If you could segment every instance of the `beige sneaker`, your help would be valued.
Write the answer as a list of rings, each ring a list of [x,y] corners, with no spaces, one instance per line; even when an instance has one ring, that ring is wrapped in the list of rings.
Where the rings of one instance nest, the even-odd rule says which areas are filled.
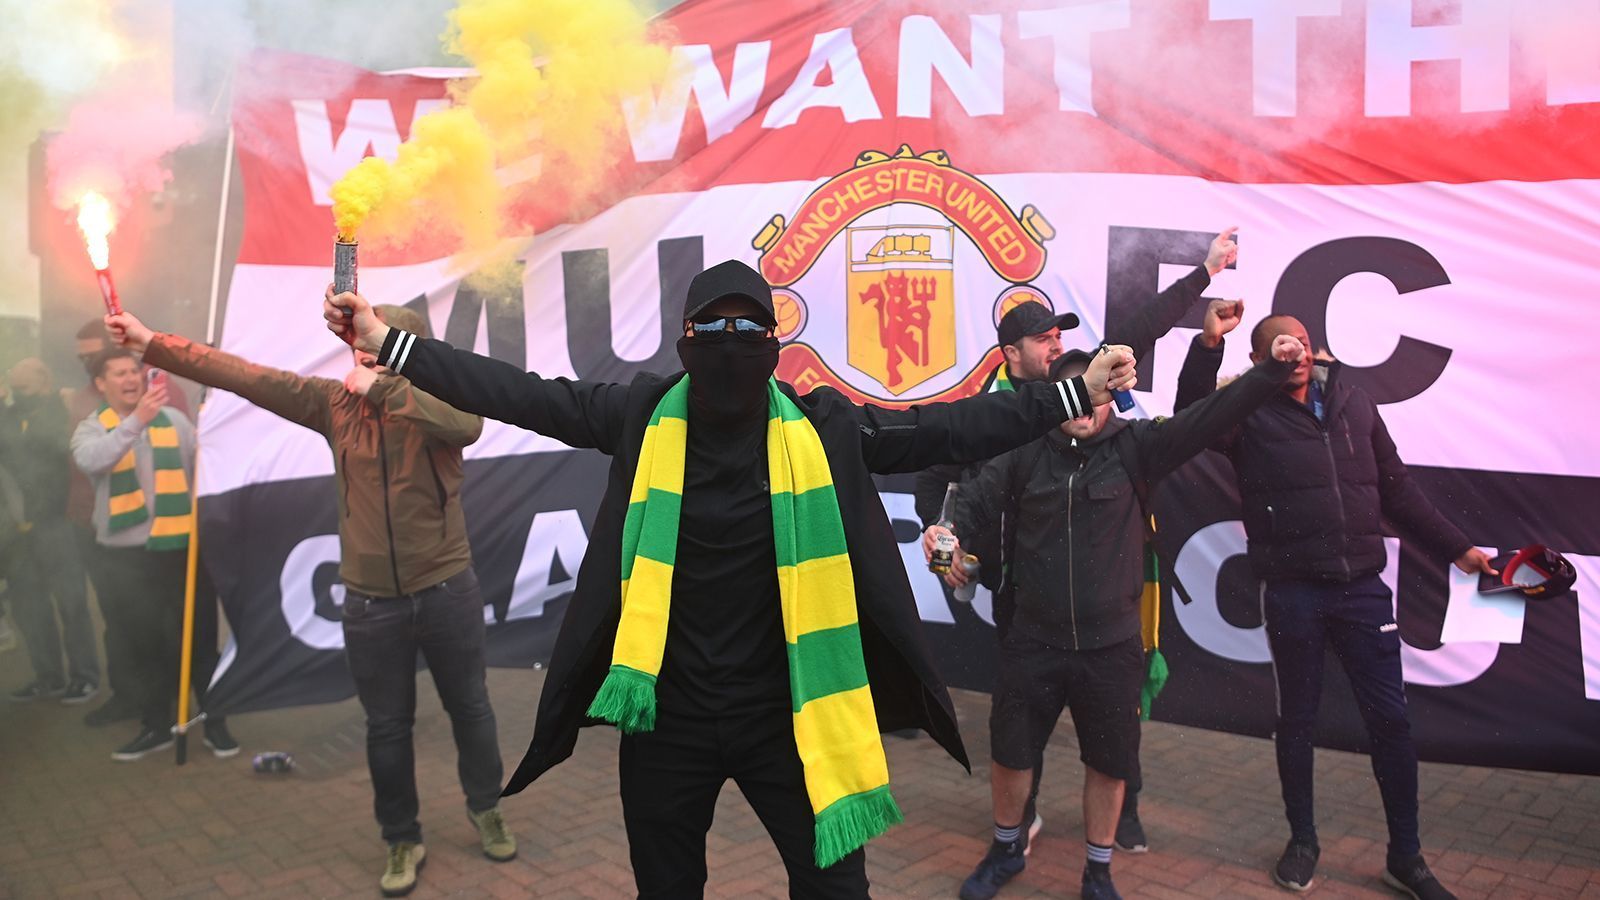
[[[415,888],[419,870],[425,862],[426,854],[425,847],[419,843],[400,842],[389,846],[387,865],[384,873],[380,880],[380,887],[384,897],[397,897],[407,895]]]
[[[479,832],[483,855],[496,862],[504,862],[515,858],[517,854],[516,841],[507,828],[498,807],[478,813],[469,811],[469,817]]]

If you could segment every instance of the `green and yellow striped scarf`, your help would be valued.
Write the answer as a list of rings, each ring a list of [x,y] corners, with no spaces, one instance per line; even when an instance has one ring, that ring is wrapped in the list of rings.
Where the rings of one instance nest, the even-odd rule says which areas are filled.
[[[994,372],[991,377],[991,381],[985,392],[1014,392],[1015,388],[1010,379],[1007,363],[1002,363]]]
[[[181,454],[178,433],[164,413],[159,411],[146,430],[152,450],[155,487],[155,516],[146,546],[150,550],[186,549],[191,529],[192,505],[188,481]],[[110,474],[108,532],[115,533],[144,522],[151,517],[143,489],[138,479],[135,451],[131,448],[115,465]],[[117,428],[123,420],[110,406],[102,405],[97,418],[108,432]]]
[[[1160,567],[1154,542],[1156,525],[1154,515],[1149,515],[1149,536],[1144,545],[1144,581],[1140,603],[1142,644],[1147,656],[1147,673],[1141,688],[1140,720],[1149,720],[1153,701],[1164,688],[1169,676],[1168,666],[1159,648],[1159,626],[1161,606]]]
[[[818,866],[828,867],[903,819],[890,791],[888,772],[862,652],[852,569],[831,472],[819,435],[798,407],[769,379],[767,449],[778,580],[787,646],[795,740],[815,818],[814,856]],[[625,733],[649,732],[655,725],[655,684],[663,660],[682,499],[687,433],[689,379],[686,375],[662,397],[645,431],[623,531],[621,561],[622,610],[609,673],[588,710],[590,716],[612,722]]]

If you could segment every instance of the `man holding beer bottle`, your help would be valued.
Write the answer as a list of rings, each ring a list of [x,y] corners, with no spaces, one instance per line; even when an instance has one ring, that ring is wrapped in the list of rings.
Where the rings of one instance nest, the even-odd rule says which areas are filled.
[[[1085,771],[1083,798],[1087,862],[1082,879],[1085,900],[1115,900],[1120,897],[1111,881],[1110,862],[1127,777],[1131,776],[1138,753],[1140,688],[1145,675],[1139,606],[1144,580],[1142,545],[1148,528],[1146,502],[1152,484],[1234,427],[1280,389],[1304,348],[1286,335],[1273,344],[1271,356],[1226,389],[1170,420],[1120,420],[1105,403],[1038,440],[994,459],[954,498],[954,529],[958,534],[991,529],[1002,515],[1018,524],[1013,557],[1001,560],[1015,589],[1015,619],[1003,636],[990,720],[995,838],[987,854],[961,888],[962,900],[986,900],[1026,867],[1025,809],[1033,783],[1033,765],[1064,707],[1071,709]],[[1059,358],[1048,373],[1054,380],[1085,370],[1095,355],[1077,349]],[[955,566],[944,577],[955,588],[969,577]],[[927,537],[944,539],[949,530],[933,525]]]

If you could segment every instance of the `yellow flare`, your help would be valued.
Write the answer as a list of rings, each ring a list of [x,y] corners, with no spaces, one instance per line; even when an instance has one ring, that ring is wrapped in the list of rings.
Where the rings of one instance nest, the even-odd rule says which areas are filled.
[[[97,270],[109,269],[109,249],[108,238],[115,225],[113,210],[107,198],[98,192],[91,191],[85,193],[78,201],[77,225],[82,233],[92,263]]]
[[[475,76],[451,84],[452,106],[417,118],[393,162],[369,157],[353,168],[331,189],[338,239],[404,239],[428,230],[457,234],[469,254],[484,254],[514,231],[506,220],[507,207],[527,185],[502,186],[495,173],[534,156],[560,168],[563,192],[579,195],[599,185],[614,163],[608,152],[622,128],[621,98],[648,92],[666,77],[670,50],[652,39],[648,15],[630,0],[459,0],[444,38],[447,48],[474,66]]]

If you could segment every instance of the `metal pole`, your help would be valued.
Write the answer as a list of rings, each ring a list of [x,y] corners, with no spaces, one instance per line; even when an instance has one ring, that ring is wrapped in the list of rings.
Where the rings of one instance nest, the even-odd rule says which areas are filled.
[[[230,127],[227,140],[217,224],[206,335],[206,343],[211,346],[215,346],[217,338],[216,331],[216,322],[218,302],[220,290],[220,273],[224,246],[235,145],[235,131]]]
[[[187,730],[193,723],[189,718],[190,681],[192,674],[192,659],[199,551],[199,535],[198,528],[199,514],[197,494],[191,493],[191,524],[187,551],[185,592],[178,692],[178,704],[177,723],[175,727],[176,743],[176,765],[185,765],[187,758]],[[205,717],[202,712],[194,721],[201,721]],[[198,456],[195,473],[198,474]]]

